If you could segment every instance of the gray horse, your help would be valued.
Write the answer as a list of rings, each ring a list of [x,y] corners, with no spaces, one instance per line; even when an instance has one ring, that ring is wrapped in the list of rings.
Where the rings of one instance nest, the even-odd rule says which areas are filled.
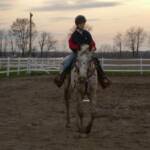
[[[70,127],[70,101],[72,99],[76,101],[77,121],[77,125],[78,129],[81,134],[86,134],[90,133],[93,124],[94,118],[95,120],[96,108],[95,110],[96,103],[98,84],[97,73],[95,64],[93,60],[92,61],[92,57],[93,53],[88,50],[88,45],[83,45],[78,53],[77,59],[70,73],[67,77],[65,81],[64,95],[66,107],[66,121],[67,119],[66,127]]]

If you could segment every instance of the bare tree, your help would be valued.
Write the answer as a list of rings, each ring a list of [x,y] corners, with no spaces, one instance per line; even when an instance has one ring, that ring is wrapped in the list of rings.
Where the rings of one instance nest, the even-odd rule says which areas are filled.
[[[117,33],[115,37],[114,38],[114,43],[116,48],[119,49],[120,55],[121,57],[123,43],[123,38],[122,40],[123,37],[121,33]]]
[[[48,34],[47,32],[43,32],[40,34],[39,43],[39,44],[41,52],[41,57],[43,57],[43,53],[44,47],[45,47],[47,42]]]
[[[100,46],[100,50],[103,52],[112,52],[112,46],[109,44],[105,43]]]
[[[5,58],[7,55],[6,56],[8,45],[8,36],[7,32],[5,32],[4,39],[4,45],[3,50]]]
[[[10,48],[14,57],[15,54],[16,46],[16,41],[14,37],[12,32],[10,30],[8,34],[9,36],[9,41],[10,45],[9,43],[10,47]]]
[[[57,42],[56,39],[55,41],[53,37],[49,32],[46,43],[47,51],[48,51],[55,48]]]
[[[3,56],[3,53],[5,57],[6,55],[7,49],[9,44],[8,43],[8,35],[7,31],[3,30],[0,30],[0,55]]]
[[[13,22],[12,26],[11,24],[11,28],[10,30],[15,38],[17,42],[16,41],[17,46],[22,52],[22,56],[24,56],[26,51],[28,50],[29,40],[29,32],[30,26],[29,28],[30,21],[26,18],[17,18],[15,22]],[[32,21],[32,25],[33,33],[32,31],[33,37],[36,32],[35,29],[35,25]]]
[[[68,40],[69,39],[65,38],[61,41],[62,49],[64,51],[66,51],[68,48],[68,42],[67,44]],[[70,50],[69,49],[69,51],[70,51]]]
[[[126,46],[132,50],[133,56],[135,56],[136,44],[136,39],[137,41],[136,34],[136,28],[134,27],[129,28],[126,32],[125,38],[126,44]]]
[[[0,56],[2,56],[3,45],[4,35],[4,31],[2,30],[0,30]]]
[[[143,43],[146,36],[146,34],[143,28],[139,27],[136,29],[136,36],[137,40],[136,43],[137,41],[136,46],[136,50],[138,56],[139,53],[139,49],[142,44]]]

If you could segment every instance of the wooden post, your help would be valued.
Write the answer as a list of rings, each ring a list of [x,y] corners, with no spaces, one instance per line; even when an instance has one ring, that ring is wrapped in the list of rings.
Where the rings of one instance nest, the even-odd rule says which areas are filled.
[[[141,56],[140,61],[140,72],[142,76],[143,74],[143,61]]]
[[[102,59],[101,66],[104,71],[104,58],[102,56]]]
[[[8,78],[10,74],[10,58],[8,56],[7,61],[7,73],[6,74]]]
[[[20,57],[18,57],[18,66],[17,71],[17,75],[20,75]]]

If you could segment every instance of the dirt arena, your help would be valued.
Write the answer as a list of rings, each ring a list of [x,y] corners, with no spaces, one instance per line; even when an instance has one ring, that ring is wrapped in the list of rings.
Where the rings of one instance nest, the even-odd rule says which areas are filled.
[[[65,110],[63,98],[63,89],[58,89],[53,83],[54,74],[53,76],[24,77],[9,79],[0,79],[0,150],[150,150],[150,76],[144,77],[140,76],[136,77],[111,77],[113,84],[110,88],[104,91],[100,89],[98,100],[99,116],[95,121],[92,131],[89,137],[84,139],[78,138],[78,135],[76,131],[75,120],[75,102],[71,102],[71,106],[72,110],[71,114],[72,120],[72,126],[69,130],[65,128]]]

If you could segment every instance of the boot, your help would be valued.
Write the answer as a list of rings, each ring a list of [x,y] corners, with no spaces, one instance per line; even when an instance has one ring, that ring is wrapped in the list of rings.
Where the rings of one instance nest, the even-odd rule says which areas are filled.
[[[61,87],[63,84],[66,77],[66,71],[63,71],[61,74],[54,79],[54,83],[58,86],[56,87]]]
[[[107,77],[102,68],[98,59],[96,58],[94,58],[94,59],[96,66],[98,77],[98,79],[99,83],[103,89],[104,89],[110,86],[112,83],[108,77]]]
[[[98,79],[99,83],[103,89],[104,89],[110,86],[112,83],[108,77],[104,74],[102,75],[98,73]]]

